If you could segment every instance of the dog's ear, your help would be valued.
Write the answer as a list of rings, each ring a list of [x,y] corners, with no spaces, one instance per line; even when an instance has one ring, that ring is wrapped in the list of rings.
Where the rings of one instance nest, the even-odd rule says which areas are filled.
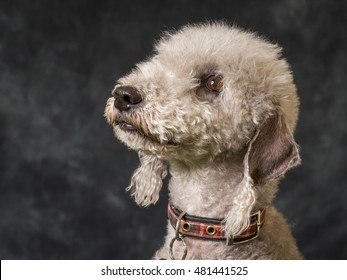
[[[279,177],[284,174],[287,170],[300,164],[300,158],[297,145],[294,140],[292,135],[282,115],[275,114],[264,121],[256,133],[249,145],[248,150],[249,174],[252,179],[254,184],[263,184]]]
[[[292,135],[283,117],[276,114],[268,118],[260,127],[256,132],[249,144],[243,162],[244,167],[243,176],[239,189],[235,196],[234,200],[243,203],[236,203],[226,216],[225,223],[225,231],[227,235],[236,235],[243,231],[249,225],[249,216],[255,202],[255,195],[253,186],[264,184],[283,175],[286,171],[300,163],[300,157],[298,151],[298,147],[294,140]],[[235,215],[234,212],[242,214],[240,215]]]
[[[166,161],[160,159],[153,155],[146,154],[140,151],[139,153],[140,165],[135,171],[132,176],[130,184],[126,190],[131,191],[136,203],[141,206],[146,207],[157,202],[159,198],[159,193],[161,189],[163,181],[167,174],[167,170],[168,166]]]

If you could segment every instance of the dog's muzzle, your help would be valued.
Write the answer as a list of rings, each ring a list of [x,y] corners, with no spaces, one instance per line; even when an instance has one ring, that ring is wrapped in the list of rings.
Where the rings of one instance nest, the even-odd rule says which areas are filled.
[[[140,125],[132,122],[134,121],[127,121],[124,117],[122,113],[127,111],[134,107],[142,102],[142,97],[138,90],[134,87],[128,86],[118,86],[113,90],[112,95],[114,98],[113,106],[119,111],[119,115],[117,118],[116,124],[123,130],[128,131],[138,131]]]

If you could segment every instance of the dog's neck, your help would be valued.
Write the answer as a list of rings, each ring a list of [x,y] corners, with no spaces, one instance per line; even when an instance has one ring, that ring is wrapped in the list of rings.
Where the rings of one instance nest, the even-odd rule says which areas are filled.
[[[239,203],[239,201],[235,201],[235,197],[239,190],[244,174],[244,169],[243,162],[244,154],[235,154],[222,160],[218,159],[208,163],[192,167],[188,167],[176,162],[170,162],[170,169],[171,179],[169,183],[169,194],[171,202],[182,210],[192,215],[200,216],[210,218],[224,218],[235,203]],[[257,210],[262,207],[268,206],[271,202],[276,190],[275,183],[268,186],[254,186],[257,201],[254,206]],[[258,188],[261,188],[260,192]]]
[[[243,177],[243,167],[242,163],[243,159],[243,155],[236,155],[228,158],[223,161],[219,160],[215,160],[206,164],[202,164],[194,166],[187,167],[175,162],[170,162],[170,167],[171,179],[169,183],[169,193],[171,202],[182,210],[192,215],[216,218],[224,218],[233,200],[233,193],[237,192],[237,188]]]

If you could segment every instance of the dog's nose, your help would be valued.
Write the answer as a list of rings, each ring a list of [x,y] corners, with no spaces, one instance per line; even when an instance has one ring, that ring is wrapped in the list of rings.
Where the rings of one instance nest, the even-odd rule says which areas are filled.
[[[125,111],[130,109],[132,105],[138,104],[138,103],[142,102],[142,98],[139,92],[136,88],[129,86],[120,86],[113,91],[112,95],[113,95],[115,99],[114,104],[115,108],[119,109],[121,111]]]

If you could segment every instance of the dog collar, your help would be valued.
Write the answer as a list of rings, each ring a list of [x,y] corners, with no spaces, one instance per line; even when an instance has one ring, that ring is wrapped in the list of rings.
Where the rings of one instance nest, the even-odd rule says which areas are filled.
[[[208,240],[225,241],[228,246],[244,243],[252,240],[258,237],[261,228],[265,221],[265,208],[258,211],[250,216],[249,221],[249,226],[240,234],[236,236],[226,236],[223,229],[225,224],[222,219],[217,219],[201,217],[189,215],[177,208],[170,203],[168,205],[168,216],[170,223],[177,232],[183,237],[194,237]]]

